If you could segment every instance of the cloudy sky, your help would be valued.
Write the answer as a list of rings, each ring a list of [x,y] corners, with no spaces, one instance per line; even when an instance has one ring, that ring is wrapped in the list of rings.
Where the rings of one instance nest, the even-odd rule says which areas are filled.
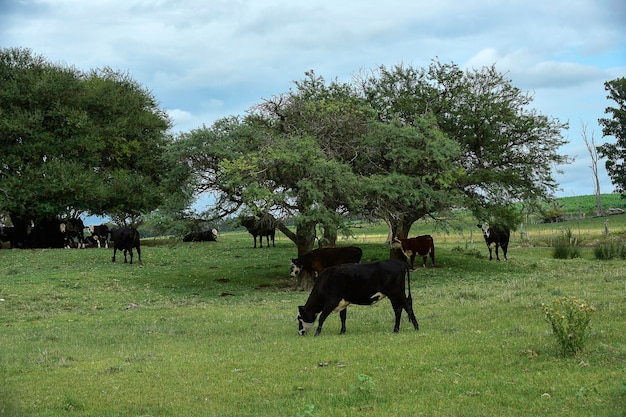
[[[311,69],[328,80],[349,81],[357,72],[398,64],[427,67],[433,59],[455,63],[463,68],[478,68],[495,64],[499,71],[507,74],[515,86],[535,94],[533,106],[538,112],[571,124],[564,135],[570,142],[561,152],[577,157],[574,164],[562,167],[564,174],[556,176],[562,188],[556,196],[571,196],[593,194],[591,159],[582,139],[582,126],[586,126],[588,138],[600,144],[615,138],[603,138],[597,119],[604,116],[604,109],[615,104],[606,99],[604,81],[626,76],[626,2],[622,0],[466,0],[317,0],[0,0],[0,48],[15,47],[28,48],[52,62],[71,65],[84,70],[107,67],[125,72],[153,92],[175,123],[175,131],[187,131],[229,115],[242,115],[249,107],[265,98],[287,91]],[[601,192],[612,192],[613,188],[601,161]]]

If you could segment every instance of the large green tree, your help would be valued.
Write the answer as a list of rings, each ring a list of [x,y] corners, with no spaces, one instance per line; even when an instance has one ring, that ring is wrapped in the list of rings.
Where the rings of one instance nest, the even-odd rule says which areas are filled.
[[[74,68],[51,63],[27,49],[12,48],[0,50],[0,211],[8,214],[15,226],[23,227],[40,219],[53,217],[71,211],[113,216],[117,218],[135,217],[156,208],[167,194],[166,185],[171,185],[166,179],[170,161],[165,156],[168,145],[166,133],[170,125],[167,115],[159,109],[155,97],[127,75],[106,69],[83,73]]]
[[[599,122],[603,129],[603,136],[612,136],[616,139],[615,143],[606,143],[597,147],[601,157],[606,157],[607,159],[605,166],[614,186],[622,195],[626,195],[626,167],[624,163],[626,159],[626,78],[622,77],[609,81],[605,82],[605,88],[608,93],[607,98],[615,102],[616,107],[607,107],[604,112],[612,117],[600,118]]]
[[[558,185],[554,177],[555,167],[568,162],[567,156],[559,154],[559,148],[566,143],[561,134],[567,125],[538,113],[530,108],[532,96],[518,89],[492,66],[464,71],[454,64],[443,64],[435,60],[428,68],[416,68],[400,65],[390,68],[382,67],[368,75],[361,75],[358,82],[362,94],[377,113],[378,119],[383,122],[399,121],[406,126],[414,126],[425,116],[431,115],[443,135],[455,141],[460,149],[459,157],[449,168],[454,172],[446,172],[449,180],[444,180],[452,193],[463,197],[457,204],[472,210],[479,219],[494,218],[515,225],[512,202],[547,198],[553,194]],[[405,223],[399,229],[408,231],[416,216],[405,216]],[[402,207],[398,207],[398,217],[406,211]]]

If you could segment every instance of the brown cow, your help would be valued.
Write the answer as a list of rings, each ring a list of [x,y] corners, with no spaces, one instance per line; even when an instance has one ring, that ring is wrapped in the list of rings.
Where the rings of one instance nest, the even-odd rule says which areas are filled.
[[[291,260],[291,271],[290,276],[295,277],[299,275],[302,270],[307,270],[313,277],[327,267],[347,263],[359,263],[362,256],[362,252],[361,248],[353,246],[347,247],[338,247],[320,248],[299,257]]]
[[[423,267],[426,267],[426,262],[428,255],[430,255],[432,266],[435,266],[435,251],[433,239],[431,235],[423,235],[412,238],[402,239],[395,238],[401,243],[402,250],[407,257],[410,257],[410,263],[411,269],[414,269],[414,261],[417,254],[423,258]]]

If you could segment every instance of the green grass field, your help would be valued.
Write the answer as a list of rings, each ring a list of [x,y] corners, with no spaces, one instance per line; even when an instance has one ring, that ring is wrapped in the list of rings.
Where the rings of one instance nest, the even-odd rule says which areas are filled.
[[[294,291],[289,276],[289,259],[296,255],[294,245],[279,234],[276,248],[252,249],[252,237],[242,232],[224,233],[217,242],[195,243],[143,241],[143,266],[109,262],[113,250],[0,250],[0,416],[530,416],[626,416],[626,263],[622,261],[596,261],[590,245],[604,238],[604,219],[586,219],[565,224],[531,226],[528,237],[513,234],[508,262],[489,262],[487,249],[478,229],[470,233],[472,225],[444,236],[427,224],[418,224],[414,234],[433,233],[437,249],[437,265],[411,273],[414,307],[421,329],[415,333],[404,315],[399,334],[393,334],[393,313],[387,300],[372,307],[349,306],[346,335],[339,336],[339,316],[330,316],[320,337],[297,336],[296,307],[304,303],[309,293]],[[576,357],[562,356],[541,306],[562,295],[578,296],[596,307],[585,351]],[[384,225],[356,229],[354,239],[340,241],[341,245],[354,244],[364,248],[364,261],[384,259],[389,255]],[[566,227],[582,235],[581,259],[557,260],[551,257],[550,237]],[[619,239],[626,228],[622,216],[609,217],[610,238]]]

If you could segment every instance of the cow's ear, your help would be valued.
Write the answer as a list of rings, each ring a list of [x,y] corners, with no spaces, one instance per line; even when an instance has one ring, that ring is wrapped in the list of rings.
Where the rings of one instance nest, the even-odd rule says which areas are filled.
[[[482,228],[482,224],[477,224],[478,229],[479,228]]]

